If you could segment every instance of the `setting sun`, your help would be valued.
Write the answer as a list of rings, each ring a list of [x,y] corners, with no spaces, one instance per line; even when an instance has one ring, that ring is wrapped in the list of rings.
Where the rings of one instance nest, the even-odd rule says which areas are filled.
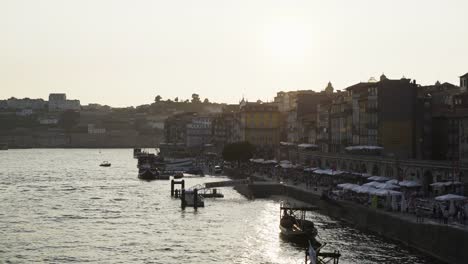
[[[311,47],[311,39],[310,32],[307,31],[303,24],[288,22],[275,25],[275,23],[265,30],[265,53],[269,56],[280,59],[284,61],[291,62],[297,61],[299,59],[303,59],[306,54]]]

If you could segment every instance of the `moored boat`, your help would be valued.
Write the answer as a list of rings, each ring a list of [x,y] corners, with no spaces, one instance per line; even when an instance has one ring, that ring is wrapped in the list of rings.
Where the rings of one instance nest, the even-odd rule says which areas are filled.
[[[140,169],[138,176],[139,179],[146,180],[156,180],[159,175],[159,172],[156,170],[151,169],[147,168],[142,168],[144,169]]]
[[[104,167],[110,167],[111,165],[112,164],[107,161],[103,161],[99,166]]]
[[[306,242],[309,240],[314,240],[317,235],[317,230],[313,222],[305,219],[306,212],[309,211],[317,210],[317,207],[297,206],[291,206],[282,204],[280,208],[280,223],[279,227],[283,238],[296,242]]]

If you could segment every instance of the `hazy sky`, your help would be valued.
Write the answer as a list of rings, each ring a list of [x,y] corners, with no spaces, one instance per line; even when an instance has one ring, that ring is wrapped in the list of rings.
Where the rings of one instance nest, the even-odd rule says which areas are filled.
[[[277,91],[304,89],[322,90],[330,79],[337,90],[384,73],[390,78],[409,77],[423,84],[431,84],[439,80],[459,84],[458,77],[468,71],[468,0],[341,0],[306,0],[302,1],[278,0],[83,0],[0,0],[0,98],[17,97],[46,98],[50,92],[66,92],[69,99],[81,99],[82,104],[95,102],[117,106],[135,105],[152,102],[158,93],[165,99],[177,97],[187,99],[195,92],[214,101],[237,102],[243,95],[250,100],[271,100]]]

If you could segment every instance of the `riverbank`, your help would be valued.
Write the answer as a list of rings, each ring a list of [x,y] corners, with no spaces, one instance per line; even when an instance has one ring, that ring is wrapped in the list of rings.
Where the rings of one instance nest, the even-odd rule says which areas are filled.
[[[371,208],[351,202],[344,201],[326,200],[321,199],[321,190],[315,191],[300,185],[296,186],[288,183],[277,183],[263,177],[256,175],[249,175],[256,181],[261,181],[261,183],[257,182],[248,186],[236,188],[239,192],[249,197],[264,198],[273,195],[282,195],[293,198],[297,200],[317,205],[322,213],[346,222],[360,229],[373,232],[421,251],[436,258],[448,263],[461,264],[468,263],[468,252],[466,248],[468,244],[468,230],[465,228],[459,228],[455,226],[439,224],[431,221],[427,221],[423,223],[417,223],[414,216],[405,214],[388,212]]]

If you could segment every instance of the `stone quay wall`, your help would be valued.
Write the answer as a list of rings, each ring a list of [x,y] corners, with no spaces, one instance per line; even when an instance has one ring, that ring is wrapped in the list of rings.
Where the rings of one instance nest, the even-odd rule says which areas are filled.
[[[239,192],[249,197],[265,198],[271,195],[284,195],[295,199],[301,201],[317,205],[322,213],[349,223],[362,230],[373,232],[392,240],[398,241],[448,263],[460,264],[464,264],[468,263],[468,231],[465,229],[457,228],[452,226],[427,223],[417,223],[403,217],[399,217],[394,214],[383,211],[370,208],[354,203],[343,201],[323,200],[315,193],[291,186],[277,183],[261,182],[263,183],[253,183],[248,186],[236,187]]]

